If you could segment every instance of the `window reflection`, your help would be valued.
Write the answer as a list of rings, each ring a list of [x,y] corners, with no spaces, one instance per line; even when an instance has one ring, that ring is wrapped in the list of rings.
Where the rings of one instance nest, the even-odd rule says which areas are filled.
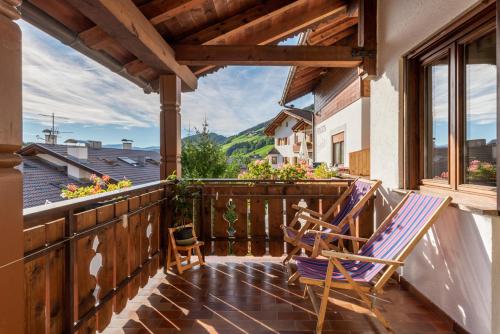
[[[465,46],[464,54],[465,68],[465,116],[464,171],[464,183],[496,186],[496,70],[495,33],[491,33]]]
[[[427,163],[426,168],[425,178],[432,179],[448,180],[448,174],[449,166],[448,161],[449,143],[448,139],[449,129],[449,62],[448,57],[444,57],[431,64],[426,67],[426,150],[426,159]]]

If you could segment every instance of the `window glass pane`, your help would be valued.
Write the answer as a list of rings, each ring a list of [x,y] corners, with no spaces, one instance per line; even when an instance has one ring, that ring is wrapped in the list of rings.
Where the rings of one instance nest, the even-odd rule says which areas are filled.
[[[491,33],[465,46],[465,132],[464,155],[464,183],[496,186],[496,100],[496,54],[495,33]]]
[[[448,162],[449,142],[449,63],[447,56],[426,67],[426,140],[426,149],[425,151],[427,164],[425,170],[425,178],[441,180],[448,180],[448,174],[449,166]]]
[[[343,141],[341,142],[337,142],[333,144],[333,165],[342,165],[343,163],[343,147],[344,143]]]

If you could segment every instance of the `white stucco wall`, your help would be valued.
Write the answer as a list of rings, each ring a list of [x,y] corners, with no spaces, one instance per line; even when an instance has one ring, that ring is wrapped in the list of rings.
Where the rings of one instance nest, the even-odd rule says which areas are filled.
[[[500,252],[499,248],[500,238],[499,218],[479,215],[453,208],[449,208],[420,243],[408,260],[402,272],[403,276],[415,287],[465,329],[472,333],[500,333],[500,269]],[[382,180],[383,186],[377,199],[376,208],[377,223],[381,221],[392,207],[401,199],[400,195],[392,192],[391,188],[401,187],[403,157],[402,152],[402,116],[399,109],[399,64],[401,56],[479,1],[471,0],[379,0],[378,19],[378,76],[371,84],[371,116],[370,125],[371,177]]]
[[[344,166],[349,167],[349,152],[357,151],[369,147],[370,133],[369,98],[361,98],[319,124],[315,124],[316,161],[317,162],[324,162],[330,165],[332,162],[332,156],[333,152],[332,145],[332,136],[340,132],[344,132]]]
[[[287,157],[292,164],[292,157],[299,157],[298,152],[297,154],[293,152],[293,146],[295,143],[295,134],[292,129],[295,124],[297,123],[297,119],[291,117],[287,117],[275,130],[275,136],[274,134],[275,141],[274,146],[280,153],[282,157],[278,163],[279,164],[283,164],[283,157]],[[288,145],[278,145],[278,138],[285,138],[286,136],[288,139]],[[301,139],[303,134],[299,134],[299,142]]]

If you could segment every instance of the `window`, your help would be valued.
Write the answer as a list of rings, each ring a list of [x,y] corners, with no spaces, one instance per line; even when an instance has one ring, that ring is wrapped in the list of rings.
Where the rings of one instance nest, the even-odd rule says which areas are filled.
[[[298,158],[297,157],[293,157],[293,164],[296,165],[298,164]]]
[[[495,151],[496,143],[496,71],[495,32],[491,32],[464,45],[464,59],[463,70],[465,78],[464,83],[464,122],[463,165],[464,183],[491,186],[496,186],[496,156]]]
[[[332,137],[332,165],[335,166],[343,165],[344,163],[344,131],[333,136]]]
[[[288,157],[284,157],[283,159],[283,163],[286,164],[290,163],[289,162],[289,158]]]
[[[277,158],[278,157],[274,156],[272,157],[271,158],[271,164],[276,165],[277,163]]]
[[[495,5],[479,5],[473,14],[469,13],[466,17],[459,19],[447,28],[409,53],[405,58],[405,80],[404,93],[406,97],[405,108],[405,187],[412,189],[418,188],[421,184],[447,188],[463,192],[475,192],[496,197],[497,85]]]
[[[448,180],[449,131],[449,57],[445,55],[425,66],[425,112],[424,116],[425,130],[425,155],[426,165],[424,178],[428,179],[443,180]]]

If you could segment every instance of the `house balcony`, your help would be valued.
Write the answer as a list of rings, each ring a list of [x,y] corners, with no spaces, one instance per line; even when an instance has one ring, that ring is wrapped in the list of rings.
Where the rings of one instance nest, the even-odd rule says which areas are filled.
[[[301,142],[299,142],[294,144],[293,145],[293,151],[294,153],[298,153],[300,152]],[[307,149],[309,153],[313,151],[313,146],[312,142],[306,142]]]
[[[205,180],[193,188],[201,194],[193,199],[193,219],[199,239],[204,241],[205,266],[192,268],[181,275],[164,267],[167,242],[165,235],[166,227],[172,223],[173,209],[169,200],[172,184],[165,182],[156,182],[118,191],[31,208],[24,211],[25,333],[93,333],[97,331],[108,333],[249,333],[312,332],[316,323],[314,310],[300,285],[287,286],[288,268],[281,264],[284,254],[291,249],[284,242],[280,225],[294,217],[292,205],[302,200],[310,208],[321,211],[331,206],[353,181],[337,179],[286,183],[239,180]],[[384,313],[393,323],[396,331],[436,333],[451,330],[452,323],[394,283],[383,298]],[[381,325],[349,295],[333,295],[328,309],[325,330],[383,332]],[[232,233],[222,215],[230,198],[236,204],[237,219]],[[370,207],[360,218],[370,220],[374,217]],[[373,230],[363,230],[360,235],[369,236]],[[374,226],[371,221],[364,226]]]

